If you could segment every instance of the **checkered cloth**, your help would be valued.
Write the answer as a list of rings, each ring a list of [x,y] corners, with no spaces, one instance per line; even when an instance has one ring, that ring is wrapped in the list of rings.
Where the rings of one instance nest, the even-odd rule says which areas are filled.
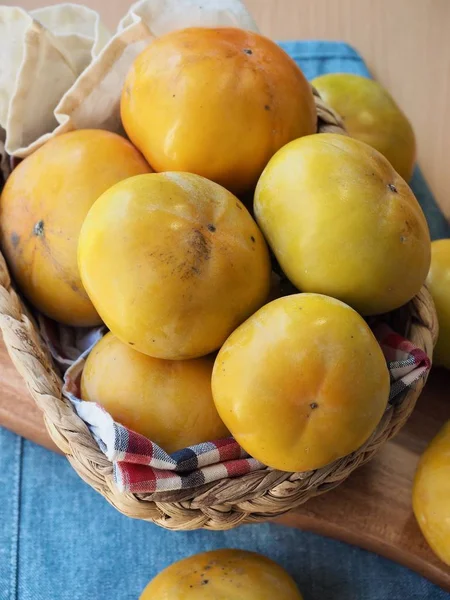
[[[221,479],[239,476],[265,467],[264,465],[248,455],[232,437],[209,442],[186,448],[169,455],[155,443],[118,423],[98,404],[80,400],[80,380],[84,364],[91,348],[104,334],[105,328],[98,328],[87,331],[63,327],[42,318],[40,322],[42,334],[49,346],[56,361],[64,373],[63,393],[72,403],[78,414],[88,426],[101,449],[114,465],[114,479],[120,491],[136,493],[171,491],[192,488]],[[386,326],[382,324],[373,328],[388,363],[391,379],[390,403],[394,404],[400,400],[404,391],[409,388],[430,369],[430,361],[426,354]]]

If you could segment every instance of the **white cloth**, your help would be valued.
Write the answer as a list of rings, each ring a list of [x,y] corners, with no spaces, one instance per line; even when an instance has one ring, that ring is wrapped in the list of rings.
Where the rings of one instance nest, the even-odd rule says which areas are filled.
[[[241,0],[141,0],[133,5],[120,23],[114,35],[110,34],[102,24],[97,13],[83,6],[67,4],[40,9],[29,13],[20,8],[0,6],[0,54],[2,61],[0,68],[0,140],[4,140],[7,154],[21,158],[26,157],[53,136],[79,128],[98,128],[121,132],[119,108],[120,96],[126,74],[134,58],[155,38],[172,30],[192,26],[233,26],[256,31],[256,26]]]

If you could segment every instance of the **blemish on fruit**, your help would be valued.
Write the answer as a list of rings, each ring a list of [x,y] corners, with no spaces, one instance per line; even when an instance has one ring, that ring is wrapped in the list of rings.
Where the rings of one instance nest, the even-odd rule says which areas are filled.
[[[14,231],[11,235],[11,242],[14,248],[16,248],[19,243],[20,239],[20,236],[15,232]]]
[[[264,107],[266,111],[270,111],[270,106],[269,105],[265,105]]]
[[[189,245],[186,252],[186,259],[176,265],[172,272],[173,274],[177,274],[183,281],[195,275],[199,275],[203,268],[204,263],[210,259],[211,255],[211,249],[209,241],[205,237],[203,233],[198,229],[194,229],[189,239]]]
[[[193,231],[193,235],[190,241],[191,246],[197,257],[199,261],[206,260],[210,259],[210,248],[207,241],[201,231],[197,229]]]
[[[243,51],[244,53],[248,55],[252,55],[253,54],[252,50],[248,48],[244,48]]]
[[[133,342],[129,342],[128,341],[129,345],[133,346],[136,344]]]
[[[405,243],[407,239],[405,236],[400,236],[400,239],[401,243]]]
[[[397,193],[397,189],[394,185],[390,183],[391,184],[388,184],[389,189],[394,193]]]
[[[255,242],[255,239],[253,235],[252,235],[250,239],[251,239],[252,242]]]
[[[214,232],[216,231],[216,227],[212,224],[208,224],[208,226],[207,227],[210,232]]]
[[[318,408],[318,403],[314,402],[313,402],[310,404],[310,408],[314,410],[314,409]]]
[[[44,233],[44,222],[43,220],[39,220],[35,225],[33,229],[33,234],[40,237],[43,237]]]
[[[205,585],[209,583],[209,580],[205,579],[201,581],[201,585]]]

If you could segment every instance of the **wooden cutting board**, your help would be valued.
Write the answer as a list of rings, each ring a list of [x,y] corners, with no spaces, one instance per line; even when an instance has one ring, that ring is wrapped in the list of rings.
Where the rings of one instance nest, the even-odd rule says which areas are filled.
[[[428,547],[417,526],[411,510],[411,485],[418,459],[427,444],[446,420],[450,418],[450,372],[436,370],[431,374],[426,388],[413,415],[399,435],[384,446],[372,462],[356,471],[348,480],[337,489],[310,501],[295,511],[281,518],[279,522],[341,540],[381,554],[418,572],[450,592],[450,569],[438,560]],[[52,450],[58,451],[45,430],[41,414],[33,402],[1,343],[0,348],[0,424]]]

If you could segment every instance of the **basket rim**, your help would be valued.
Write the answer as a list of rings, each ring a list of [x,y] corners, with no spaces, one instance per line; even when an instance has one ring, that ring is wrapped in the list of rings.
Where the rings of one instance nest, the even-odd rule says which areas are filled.
[[[88,428],[67,399],[62,396],[62,382],[32,317],[13,286],[4,257],[0,252],[0,326],[9,355],[25,382],[30,393],[43,413],[45,423],[51,437],[83,480],[100,493],[121,512],[129,516],[152,521],[169,529],[228,529],[240,524],[261,521],[280,515],[313,497],[336,487],[356,468],[370,459],[381,445],[396,434],[409,417],[426,382],[427,375],[419,380],[396,405],[389,405],[376,429],[367,441],[358,450],[320,469],[302,473],[292,473],[266,468],[232,479],[224,479],[195,488],[173,492],[157,492],[149,494],[119,493],[113,479],[113,465],[99,448]],[[418,295],[396,313],[402,312],[406,330],[402,333],[431,358],[438,331],[437,318],[433,302],[425,285]],[[318,117],[318,131],[346,134],[341,118],[324,103],[313,87]]]

